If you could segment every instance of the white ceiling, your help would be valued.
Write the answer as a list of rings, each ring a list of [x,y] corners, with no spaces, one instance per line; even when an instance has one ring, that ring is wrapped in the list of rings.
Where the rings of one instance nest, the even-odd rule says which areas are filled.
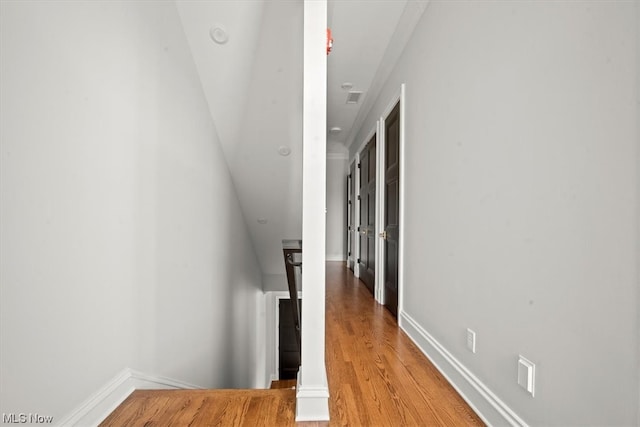
[[[406,0],[394,1],[332,1],[329,10],[328,21],[335,43],[328,61],[328,99],[327,124],[329,129],[336,126],[343,129],[339,134],[328,133],[329,139],[346,145],[352,127],[365,100],[369,97],[375,98],[377,94],[370,91],[371,84],[406,4]],[[340,86],[344,83],[353,83],[353,91],[363,91],[359,104],[346,104],[347,91]]]
[[[284,274],[281,240],[301,237],[302,105],[303,2],[287,0],[225,0],[203,1],[177,0],[177,6],[211,112],[263,273],[267,275]],[[344,154],[424,9],[427,1],[387,0],[371,1],[349,0],[329,0],[328,20],[334,39],[334,47],[328,59],[328,110],[327,114],[328,150]],[[358,104],[346,104],[347,91],[341,88],[343,82],[353,83],[353,89],[364,92]],[[228,42],[217,45],[210,37],[211,27],[221,27],[227,32]],[[286,157],[278,155],[278,148],[282,146],[290,147],[292,153]],[[330,133],[329,129],[336,126],[343,129],[340,133]]]

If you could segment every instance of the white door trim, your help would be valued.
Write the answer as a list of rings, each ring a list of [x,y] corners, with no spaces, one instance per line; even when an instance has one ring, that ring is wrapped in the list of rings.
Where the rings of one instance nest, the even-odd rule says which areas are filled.
[[[398,255],[398,315],[402,310],[403,305],[404,261],[404,237],[405,169],[405,84],[403,83],[383,112],[378,122],[379,134],[378,132],[377,158],[378,163],[377,167],[376,222],[376,232],[378,236],[383,232],[385,216],[383,200],[385,196],[385,150],[386,146],[385,135],[385,119],[392,111],[396,104],[400,103],[399,122],[400,129],[399,148],[399,163],[400,168],[399,179],[399,232]],[[376,241],[376,299],[380,304],[384,304],[384,247],[380,243],[381,236]]]
[[[354,240],[354,275],[359,278],[360,274],[359,260],[361,251],[360,246],[359,232],[360,222],[360,175],[358,166],[360,162],[360,151],[358,151],[354,157],[355,167],[355,178],[354,182],[355,188],[354,213],[355,217],[354,226],[355,224],[354,230],[352,230],[352,237]]]
[[[386,157],[384,148],[386,143],[385,132],[385,115],[381,116],[378,122],[378,143],[376,147],[376,218],[375,231],[376,235],[375,246],[376,259],[375,280],[375,291],[374,295],[377,302],[384,305],[384,266],[382,261],[384,260],[384,246],[381,241],[380,234],[382,231],[385,217],[384,212],[384,205],[383,201],[386,173],[384,166]]]
[[[406,186],[405,171],[405,139],[406,135],[405,131],[406,109],[406,85],[402,83],[400,89],[400,136],[399,159],[400,163],[399,184],[399,232],[398,255],[398,306],[397,313],[403,312],[404,292],[404,271],[405,223],[405,190]]]

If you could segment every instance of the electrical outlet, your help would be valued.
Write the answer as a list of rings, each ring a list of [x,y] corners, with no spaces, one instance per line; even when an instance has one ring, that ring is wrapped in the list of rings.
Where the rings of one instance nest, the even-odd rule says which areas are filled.
[[[476,353],[476,333],[470,329],[468,327],[467,330],[467,349],[473,353]]]

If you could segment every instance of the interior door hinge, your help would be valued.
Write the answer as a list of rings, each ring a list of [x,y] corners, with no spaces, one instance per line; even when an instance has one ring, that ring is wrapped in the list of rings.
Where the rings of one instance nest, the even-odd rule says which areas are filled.
[[[358,163],[357,168],[360,169],[361,169],[361,163]]]

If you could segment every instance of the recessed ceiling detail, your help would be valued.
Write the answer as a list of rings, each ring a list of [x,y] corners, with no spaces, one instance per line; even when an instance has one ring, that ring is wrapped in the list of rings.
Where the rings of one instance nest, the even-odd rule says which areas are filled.
[[[289,156],[291,153],[291,148],[287,146],[280,146],[278,149],[278,153],[282,156]]]
[[[348,104],[357,104],[359,101],[362,94],[362,92],[360,91],[349,91],[347,95],[346,102]]]
[[[210,28],[209,34],[211,38],[215,43],[220,44],[226,44],[228,41],[228,34],[226,30],[221,26],[217,25],[215,25]]]

